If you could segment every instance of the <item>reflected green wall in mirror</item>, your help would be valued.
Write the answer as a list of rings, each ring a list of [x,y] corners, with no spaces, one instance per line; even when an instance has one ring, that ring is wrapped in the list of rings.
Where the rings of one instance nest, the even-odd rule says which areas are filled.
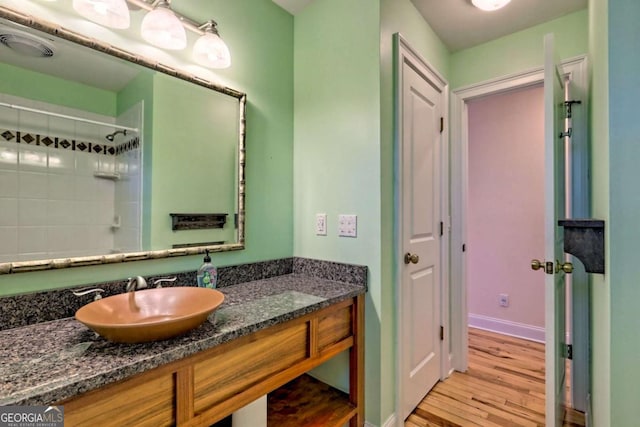
[[[118,113],[125,111],[140,100],[145,102],[145,113],[143,129],[144,151],[143,233],[142,238],[143,250],[157,250],[169,248],[176,244],[190,244],[210,241],[237,242],[237,231],[234,226],[234,216],[237,204],[237,147],[239,128],[237,99],[160,73],[142,72],[118,93]],[[228,214],[224,229],[172,231],[170,213],[223,213]],[[212,149],[216,156],[211,156]]]
[[[149,211],[144,214],[150,216],[150,250],[164,249],[174,244],[195,243],[213,241],[235,242],[237,238],[234,222],[237,202],[237,141],[239,129],[237,99],[218,93],[157,73],[154,78],[153,113],[151,159],[145,166],[151,167],[152,183]],[[223,229],[171,231],[170,213],[192,213],[227,213],[227,220]]]
[[[0,62],[0,93],[8,94],[45,102],[53,103],[64,106],[104,115],[116,116],[116,105],[117,93],[93,87],[88,85],[33,71]]]

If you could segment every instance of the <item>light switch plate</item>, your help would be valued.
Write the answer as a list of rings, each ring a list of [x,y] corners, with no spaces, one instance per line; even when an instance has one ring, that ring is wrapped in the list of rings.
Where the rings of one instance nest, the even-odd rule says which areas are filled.
[[[322,236],[326,236],[327,234],[327,215],[324,213],[320,213],[316,214],[316,226],[315,224],[316,235]]]
[[[357,215],[348,215],[340,214],[338,220],[338,235],[344,237],[357,237]]]

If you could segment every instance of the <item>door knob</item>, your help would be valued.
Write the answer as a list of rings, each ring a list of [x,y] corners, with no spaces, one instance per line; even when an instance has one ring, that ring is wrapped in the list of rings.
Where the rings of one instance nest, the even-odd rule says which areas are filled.
[[[546,262],[535,259],[534,258],[531,262],[531,268],[535,271],[541,270],[542,271],[547,273],[548,274],[554,274],[554,263],[552,262]]]
[[[559,273],[561,270],[567,274],[571,274],[573,270],[573,265],[569,262],[562,263],[556,259],[555,268],[553,262],[545,262],[534,259],[531,262],[531,268],[535,271],[541,270],[549,274]]]
[[[412,264],[417,264],[419,261],[419,256],[416,254],[406,253],[404,257],[404,263],[407,264],[414,263]]]
[[[535,271],[542,269],[542,271],[545,271],[545,263],[540,261],[536,259],[533,259],[531,262],[531,268]]]
[[[561,271],[565,272],[567,274],[571,274],[573,270],[573,266],[571,262],[567,262],[561,263],[560,261],[556,260],[556,273],[557,273]]]

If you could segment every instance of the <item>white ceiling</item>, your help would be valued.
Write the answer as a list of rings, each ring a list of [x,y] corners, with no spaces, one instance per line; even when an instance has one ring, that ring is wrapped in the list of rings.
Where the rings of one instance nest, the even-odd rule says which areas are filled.
[[[293,15],[295,15],[301,11],[309,4],[314,0],[273,0],[273,2],[277,4],[281,7],[286,10]]]
[[[447,47],[452,52],[467,48],[513,33],[587,7],[587,0],[512,0],[505,8],[492,12],[486,12],[476,8],[472,5],[470,0],[411,0],[418,10]],[[277,4],[295,15],[307,6],[312,0],[272,0]]]
[[[587,0],[513,0],[503,9],[493,12],[484,12],[472,6],[469,0],[411,0],[439,37],[452,52],[479,44],[587,7]],[[4,61],[28,68],[68,78],[69,69],[77,73],[70,78],[108,90],[120,90],[136,73],[135,69],[119,61],[108,61],[101,57],[95,57],[95,53],[88,49],[85,57],[69,53],[70,43],[60,40],[55,40],[56,55],[49,59],[24,58],[14,54],[4,46],[0,46],[0,56]],[[272,0],[295,16],[314,0]],[[12,25],[5,21],[0,24]],[[52,36],[44,35],[51,41]],[[86,73],[87,68],[92,71]]]
[[[587,0],[513,0],[502,9],[492,12],[485,12],[473,6],[469,0],[411,0],[425,19],[451,52],[467,48],[513,33],[587,7]]]

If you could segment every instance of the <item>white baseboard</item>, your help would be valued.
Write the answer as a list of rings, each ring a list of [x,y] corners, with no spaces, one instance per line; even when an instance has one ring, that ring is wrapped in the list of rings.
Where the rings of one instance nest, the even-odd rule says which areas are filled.
[[[473,314],[468,314],[468,325],[472,327],[530,340],[543,343],[545,342],[545,329],[542,327],[534,326],[486,316]]]
[[[395,427],[396,425],[396,418],[395,414],[393,414],[383,423],[382,427]],[[364,426],[367,427],[377,427],[373,424],[365,421]]]
[[[392,414],[384,423],[382,427],[395,427],[396,425],[396,418],[395,414]]]

